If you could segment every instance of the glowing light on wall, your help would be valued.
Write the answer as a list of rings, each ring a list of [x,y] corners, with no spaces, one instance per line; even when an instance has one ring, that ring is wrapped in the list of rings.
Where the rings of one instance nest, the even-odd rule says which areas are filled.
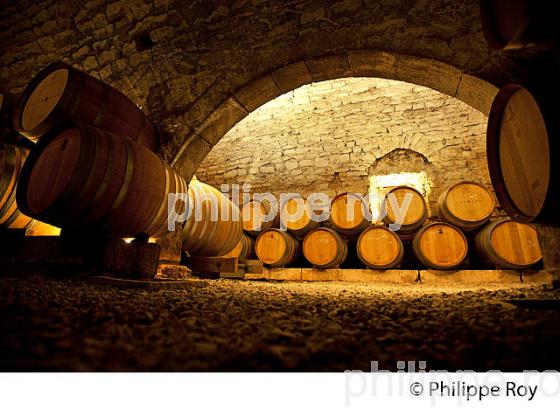
[[[370,176],[369,189],[369,194],[375,194],[372,198],[370,206],[373,218],[373,220],[377,220],[379,218],[382,199],[389,190],[398,186],[408,186],[417,190],[428,200],[431,189],[431,181],[423,170],[422,172],[409,172],[395,173],[383,175],[376,175]]]

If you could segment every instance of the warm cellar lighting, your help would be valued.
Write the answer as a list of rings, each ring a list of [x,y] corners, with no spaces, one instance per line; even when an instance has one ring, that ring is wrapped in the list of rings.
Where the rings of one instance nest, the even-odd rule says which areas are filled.
[[[377,221],[379,218],[381,206],[381,200],[389,189],[399,186],[408,186],[417,190],[425,197],[427,202],[431,189],[431,182],[424,171],[419,172],[409,172],[395,173],[384,175],[378,175],[370,176],[369,189],[369,193],[377,195],[372,197],[372,200],[370,204],[373,220]]]

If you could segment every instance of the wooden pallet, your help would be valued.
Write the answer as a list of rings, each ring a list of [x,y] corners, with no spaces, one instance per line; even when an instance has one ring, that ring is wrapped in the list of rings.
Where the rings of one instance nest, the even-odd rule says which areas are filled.
[[[245,274],[262,274],[263,270],[263,265],[261,261],[257,260],[239,260],[235,257],[193,257],[184,258],[183,263],[193,271],[193,274],[201,278],[214,279],[220,278],[227,279],[245,279]]]

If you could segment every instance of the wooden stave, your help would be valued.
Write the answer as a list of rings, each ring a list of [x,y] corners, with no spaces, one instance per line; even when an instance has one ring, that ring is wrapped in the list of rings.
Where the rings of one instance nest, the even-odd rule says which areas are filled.
[[[195,212],[197,212],[197,208],[193,208],[191,217],[187,219],[183,227],[182,235],[183,239],[182,249],[193,256],[221,256],[225,255],[233,250],[243,235],[242,224],[238,208],[218,190],[197,180],[193,180],[189,185],[188,193],[190,203],[196,205],[196,197],[201,197],[206,194],[220,198],[218,210],[220,216],[222,211],[221,205],[223,200],[229,207],[229,212],[231,217],[229,221],[222,221],[220,217],[218,221],[211,221],[207,216],[211,216],[211,204],[207,201],[203,201],[201,211],[202,221],[195,221]]]
[[[55,62],[42,69],[27,85],[14,108],[13,121],[15,129],[34,143],[58,124],[70,121],[80,122],[130,139],[155,152],[159,149],[159,136],[153,124],[141,110],[127,97],[121,92],[108,84],[89,75],[63,62]],[[69,73],[67,84],[60,100],[53,110],[44,121],[31,130],[24,130],[22,124],[23,110],[27,101],[37,86],[51,73],[60,69],[67,69]],[[88,100],[83,99],[82,95],[94,96],[98,98],[97,106],[93,104],[96,110],[87,112]],[[136,117],[136,121],[122,121],[132,117]]]
[[[247,234],[243,233],[240,240],[236,245],[231,251],[224,255],[224,257],[235,257],[241,260],[248,259],[252,259],[254,255],[254,239]]]
[[[313,221],[310,217],[305,226],[298,229],[294,229],[286,226],[287,231],[298,239],[301,240],[310,232],[315,229],[319,227],[319,222]],[[287,206],[287,201],[281,208],[279,212],[279,216],[283,214],[284,207]],[[307,207],[307,199],[303,198],[305,203]]]
[[[384,270],[388,269],[397,268],[401,265],[404,257],[404,247],[403,243],[401,239],[396,233],[387,228],[388,227],[372,225],[362,232],[358,238],[356,245],[356,253],[360,261],[365,265],[370,268],[378,270]],[[399,245],[399,252],[393,261],[385,265],[374,265],[367,261],[361,253],[360,249],[360,245],[362,238],[366,235],[368,231],[373,229],[383,229],[389,231],[394,237]]]
[[[450,224],[443,222],[435,222],[424,225],[419,231],[417,231],[412,242],[412,250],[415,257],[421,264],[429,268],[439,270],[453,270],[459,268],[465,261],[468,255],[469,248],[468,241],[466,237],[462,231],[456,227]],[[444,225],[456,231],[462,238],[465,244],[465,254],[461,260],[454,265],[442,267],[437,265],[431,261],[424,257],[423,253],[419,246],[419,242],[424,231],[436,225]]]
[[[470,184],[477,185],[488,192],[483,185],[472,181],[463,181],[451,186],[442,192],[438,198],[437,205],[437,214],[440,220],[458,227],[466,232],[476,230],[485,225],[489,220],[492,214],[492,212],[488,214],[485,218],[478,221],[466,221],[459,218],[452,214],[449,210],[446,201],[448,193],[454,188],[459,185],[467,183]]]
[[[310,263],[316,268],[320,269],[324,269],[336,267],[342,265],[346,260],[348,256],[349,251],[347,241],[340,236],[335,230],[329,228],[323,227],[319,227],[307,233],[303,240],[302,247],[302,253],[306,260]],[[337,246],[337,251],[335,255],[332,260],[325,264],[316,264],[307,256],[305,251],[306,247],[306,243],[310,240],[312,234],[318,231],[325,231],[330,233],[335,239]]]
[[[529,269],[541,261],[542,259],[533,263],[527,264],[516,264],[510,261],[503,259],[494,249],[491,241],[493,232],[498,226],[511,220],[507,218],[503,218],[498,220],[494,221],[489,224],[476,235],[473,242],[475,252],[485,264],[496,266],[503,269],[514,270],[518,270]]]
[[[4,152],[2,156],[0,170],[0,228],[5,229],[27,229],[34,223],[33,219],[22,213],[17,203],[17,188],[22,168],[29,151],[21,147],[9,145],[0,146],[0,152]]]
[[[153,194],[160,200],[149,199],[149,194],[140,195],[141,201],[138,201],[139,193],[143,191],[145,183],[139,170],[149,175],[154,169],[159,171],[162,180],[166,181],[167,175],[177,174],[166,163],[146,148],[127,138],[122,138],[112,133],[75,122],[66,122],[55,127],[42,137],[31,152],[22,170],[21,181],[17,194],[17,200],[24,213],[48,224],[60,227],[64,229],[85,231],[92,230],[119,237],[134,237],[144,235],[159,237],[167,234],[167,217],[165,213],[157,215],[157,211],[167,204],[167,192],[162,188],[160,194]],[[59,136],[72,129],[77,129],[84,145],[80,147],[80,158],[86,159],[76,167],[66,186],[57,199],[41,212],[34,212],[30,207],[28,201],[28,187],[34,166],[51,142],[55,141]],[[109,155],[104,168],[99,165],[98,148],[106,141],[113,141],[113,148],[120,147],[120,157],[115,149],[112,159]],[[92,175],[93,164],[97,164],[103,180],[96,184],[86,183]],[[145,215],[136,221],[127,221],[126,215]],[[118,168],[113,167],[117,163],[116,156],[121,162],[121,179],[117,175]],[[131,205],[136,200],[136,209],[128,209],[127,203]],[[104,181],[110,180],[112,190],[108,190]],[[96,187],[92,193],[84,189],[92,186]],[[187,185],[181,183],[176,187],[176,193],[181,187]],[[183,178],[177,177],[178,182]],[[166,183],[160,185],[165,187]]]
[[[272,267],[281,267],[289,265],[295,262],[299,255],[301,247],[300,242],[293,236],[286,232],[276,228],[272,228],[267,231],[262,232],[255,241],[255,252],[258,259],[262,261],[266,265]],[[258,244],[261,239],[266,233],[272,231],[279,232],[284,238],[286,242],[286,249],[284,253],[278,261],[271,263],[266,263],[259,254],[258,249]]]
[[[252,237],[256,238],[260,233],[272,228],[279,228],[279,213],[278,211],[275,217],[272,221],[263,222],[257,231],[257,229],[252,230],[246,229],[243,225],[243,230]],[[249,204],[254,202],[258,202],[263,205],[268,213],[271,207],[270,203],[267,201],[260,201],[253,199],[244,204],[243,208],[248,205]],[[243,215],[243,210],[242,208],[241,212]]]
[[[398,189],[403,188],[409,189],[416,192],[417,195],[422,199],[423,205],[423,215],[419,220],[412,224],[406,225],[402,225],[400,229],[395,233],[404,240],[412,239],[415,233],[424,225],[428,218],[429,214],[429,210],[428,205],[423,195],[417,190],[411,187],[407,186],[398,186],[388,191],[386,195]],[[395,221],[391,220],[386,213],[385,217],[383,219],[384,224],[387,225],[394,223]],[[382,204],[382,210],[387,206],[386,200],[384,200]]]
[[[352,239],[358,237],[365,229],[371,225],[371,221],[364,217],[362,209],[362,218],[359,224],[358,224],[353,228],[345,228],[340,226],[336,224],[332,216],[329,216],[328,222],[330,227],[345,238]],[[331,202],[331,212],[332,210],[332,205],[338,198],[342,198],[344,196],[352,195],[352,193],[347,192],[336,195]],[[362,207],[364,206],[362,201]]]
[[[560,225],[560,215],[557,211],[560,207],[560,192],[555,189],[548,189],[542,208],[536,216],[527,215],[517,207],[507,190],[506,184],[500,168],[499,143],[503,112],[509,100],[516,92],[526,88],[519,84],[511,83],[502,87],[494,99],[488,119],[487,136],[487,159],[489,172],[494,191],[502,208],[510,218],[516,221],[526,223],[548,223],[554,225]],[[536,96],[531,94],[537,103],[545,122],[545,126],[549,137],[550,173],[549,187],[557,187],[560,183],[560,162],[553,159],[554,154],[560,152],[560,141],[552,136],[560,135],[560,124],[555,120],[556,114],[550,104],[546,105]]]
[[[543,46],[547,47],[554,46],[558,40],[558,35],[555,29],[555,24],[553,20],[554,9],[548,9],[543,6],[547,5],[541,1],[537,4],[525,0],[521,5],[514,2],[508,1],[509,8],[514,10],[517,15],[512,17],[512,13],[507,14],[505,11],[496,11],[495,4],[496,0],[479,0],[481,24],[484,36],[489,46],[496,50],[511,50],[533,46]],[[511,33],[505,33],[500,28],[499,20],[507,22]]]

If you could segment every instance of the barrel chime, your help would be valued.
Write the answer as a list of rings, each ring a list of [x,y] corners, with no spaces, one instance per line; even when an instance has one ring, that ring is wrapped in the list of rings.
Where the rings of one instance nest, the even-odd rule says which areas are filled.
[[[244,226],[252,226],[245,232],[252,235],[260,231],[254,244],[254,253],[265,265],[276,267],[293,265],[299,261],[301,256],[315,267],[321,269],[342,266],[349,254],[350,247],[354,248],[361,263],[369,268],[382,270],[400,267],[405,253],[402,241],[411,241],[412,251],[417,261],[428,268],[444,270],[457,269],[463,265],[469,253],[469,243],[466,235],[475,235],[475,251],[485,263],[505,269],[527,269],[539,262],[542,258],[534,227],[506,219],[499,219],[489,224],[494,208],[493,196],[480,184],[473,182],[460,182],[443,191],[438,200],[437,214],[439,221],[428,222],[428,206],[421,193],[410,187],[396,187],[391,190],[400,206],[406,194],[412,195],[409,208],[404,216],[401,230],[395,232],[387,227],[398,219],[386,200],[381,206],[387,207],[383,225],[374,225],[365,217],[364,202],[354,199],[355,194],[346,193],[336,196],[331,203],[330,220],[320,226],[314,225],[301,237],[302,228],[310,225],[308,216],[287,225],[287,231],[283,231],[273,224],[265,223],[259,226],[270,206],[250,203],[254,210],[260,210],[264,213],[254,212],[244,214],[252,220],[244,220]],[[236,247],[250,254],[248,236],[242,238]],[[295,215],[295,201],[286,203],[291,215]],[[354,207],[354,214],[347,212],[348,207]],[[307,207],[306,202],[299,202],[301,206]]]
[[[36,143],[27,156],[19,174],[14,177],[17,182],[17,206],[24,215],[64,229],[107,234],[119,237],[161,237],[167,233],[167,206],[169,193],[186,193],[187,185],[183,178],[153,152],[158,148],[158,137],[154,126],[136,105],[120,92],[107,84],[63,63],[54,63],[42,70],[26,87],[14,109],[13,122],[15,129],[30,140]],[[23,162],[24,152],[17,148],[11,156]]]
[[[560,165],[555,159],[560,151],[560,143],[557,137],[560,130],[557,109],[557,78],[545,78],[541,81],[546,85],[539,91],[520,84],[507,84],[496,95],[489,115],[487,133],[487,154],[490,174],[496,195],[505,212],[515,221],[542,223],[559,226],[560,222],[560,192],[557,188],[560,181]],[[558,58],[560,28],[556,22],[556,3],[525,0],[480,0],[481,20],[485,37],[490,47],[499,50],[506,50],[528,47],[538,47]]]

